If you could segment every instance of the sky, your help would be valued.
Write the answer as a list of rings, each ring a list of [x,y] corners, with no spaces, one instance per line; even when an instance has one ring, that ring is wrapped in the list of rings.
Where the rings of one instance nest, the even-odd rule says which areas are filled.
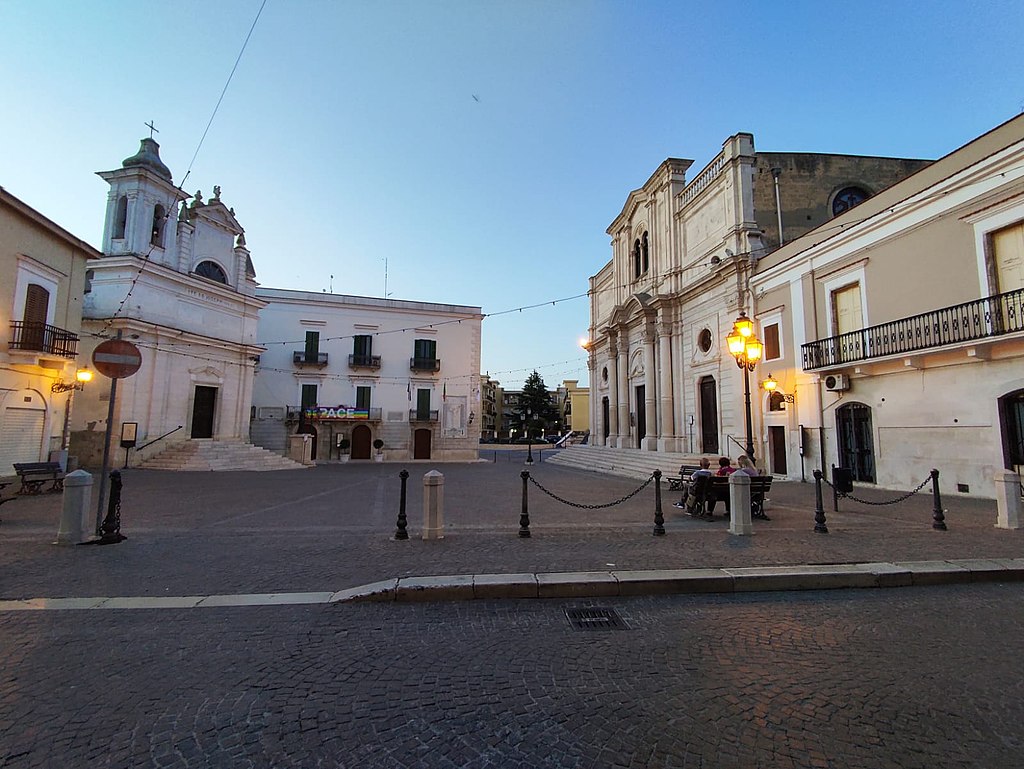
[[[1019,53],[1024,4],[1017,2],[809,2],[517,0],[513,2],[417,1],[238,0],[155,2],[151,0],[0,0],[0,186],[97,248],[100,244],[108,187],[94,172],[119,168],[155,123],[162,158],[184,190],[209,198],[215,184],[242,224],[261,286],[478,306],[484,314],[481,370],[514,389],[536,368],[551,389],[567,378],[587,383],[586,356],[578,344],[589,326],[588,279],[612,258],[607,228],[629,197],[667,157],[692,158],[694,176],[737,131],[753,132],[757,150],[939,158],[1024,110],[1024,59]]]

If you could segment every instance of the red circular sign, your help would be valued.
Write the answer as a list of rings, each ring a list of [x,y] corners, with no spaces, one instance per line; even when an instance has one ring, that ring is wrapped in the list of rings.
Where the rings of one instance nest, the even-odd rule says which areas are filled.
[[[92,355],[92,361],[98,371],[109,378],[116,379],[129,377],[138,371],[142,363],[141,355],[137,347],[130,342],[119,339],[111,339],[103,342],[97,346]]]

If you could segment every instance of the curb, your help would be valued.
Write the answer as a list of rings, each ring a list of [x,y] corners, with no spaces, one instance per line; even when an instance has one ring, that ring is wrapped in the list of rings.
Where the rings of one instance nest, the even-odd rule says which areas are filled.
[[[855,563],[847,564],[771,566],[669,570],[459,575],[402,577],[376,582],[336,592],[330,598],[329,603],[376,602],[417,602],[520,598],[578,598],[678,594],[729,593],[856,588],[885,588],[992,582],[1024,581],[1024,558],[1012,559],[976,559]]]

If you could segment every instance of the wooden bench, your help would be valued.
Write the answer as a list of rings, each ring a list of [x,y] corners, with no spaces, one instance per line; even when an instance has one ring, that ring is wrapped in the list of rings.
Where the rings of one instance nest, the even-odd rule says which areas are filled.
[[[41,493],[43,485],[48,482],[52,483],[49,492],[54,493],[63,491],[63,480],[65,475],[58,462],[36,462],[34,463],[14,463],[13,467],[21,483],[18,494],[28,495]]]
[[[696,479],[694,490],[697,500],[695,511],[696,515],[708,514],[712,516],[716,502],[723,501],[728,515],[730,503],[729,476],[719,476],[715,475],[705,479],[701,478]],[[771,487],[773,475],[751,477],[750,489],[751,501],[751,514],[753,518],[764,520],[770,520],[764,511],[764,500]]]
[[[682,489],[683,479],[689,479],[695,471],[702,469],[698,466],[689,466],[683,465],[680,469],[681,474],[677,476],[665,476],[669,486],[668,485],[669,490],[678,491]]]

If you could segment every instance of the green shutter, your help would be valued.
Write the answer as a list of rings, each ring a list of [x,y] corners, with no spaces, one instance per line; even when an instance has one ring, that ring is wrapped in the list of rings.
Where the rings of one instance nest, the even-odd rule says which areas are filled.
[[[369,409],[371,401],[371,387],[360,386],[356,388],[356,408],[361,409]]]
[[[307,409],[315,407],[317,404],[317,385],[302,385],[301,398],[301,407],[304,412]]]
[[[313,363],[317,362],[319,353],[319,332],[313,331],[307,331],[305,343],[305,358],[306,362]]]
[[[429,417],[431,397],[431,393],[430,389],[417,389],[417,417],[421,419],[428,419]]]

